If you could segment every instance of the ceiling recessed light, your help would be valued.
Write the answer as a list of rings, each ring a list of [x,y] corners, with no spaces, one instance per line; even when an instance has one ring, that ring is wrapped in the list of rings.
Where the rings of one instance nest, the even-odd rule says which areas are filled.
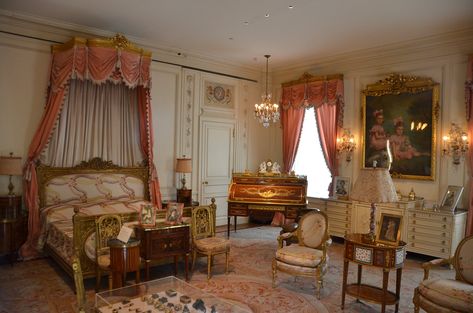
[[[293,9],[295,7],[293,5],[289,5],[288,7],[289,9]]]
[[[232,37],[227,38],[230,40],[231,40],[235,39]]]
[[[245,25],[249,25],[249,22],[248,21],[244,21],[243,24]]]
[[[266,13],[265,16],[265,18],[269,18],[270,14],[268,13]]]

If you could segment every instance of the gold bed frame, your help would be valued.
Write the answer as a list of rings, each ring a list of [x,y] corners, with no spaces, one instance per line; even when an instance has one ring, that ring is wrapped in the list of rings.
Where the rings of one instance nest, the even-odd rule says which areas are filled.
[[[46,202],[46,184],[54,178],[66,175],[104,173],[115,173],[126,174],[137,178],[143,181],[145,200],[149,200],[148,183],[148,166],[130,167],[121,167],[114,164],[110,161],[104,161],[99,158],[94,158],[89,161],[84,161],[74,167],[63,167],[63,168],[41,165],[37,167],[37,172],[39,191],[39,199],[40,207],[43,208]],[[77,250],[82,272],[84,277],[95,277],[95,263],[86,256],[84,247],[87,239],[95,230],[95,220],[98,216],[89,216],[79,213],[80,205],[74,206],[73,227],[73,249]],[[46,243],[43,250],[50,255],[72,278],[74,274],[72,266],[58,254]],[[135,221],[138,217],[138,213],[125,213],[120,215],[124,222]]]
[[[126,174],[137,178],[143,181],[145,200],[149,200],[149,186],[148,182],[149,172],[148,166],[144,165],[135,167],[121,167],[112,163],[111,161],[105,161],[100,158],[94,158],[88,161],[83,161],[78,165],[74,167],[66,167],[62,168],[43,165],[37,166],[37,180],[38,178],[40,208],[44,208],[46,201],[46,185],[51,179],[66,175],[98,173],[115,173]],[[80,205],[78,205],[74,208],[73,223],[73,249],[77,252],[83,276],[85,278],[95,277],[95,263],[86,255],[84,247],[87,239],[95,230],[95,221],[98,216],[92,216],[79,213]],[[74,273],[72,266],[57,253],[46,243],[43,250],[50,255],[73,279]],[[126,213],[120,214],[124,222],[134,221],[138,220],[138,212],[134,213]],[[185,207],[183,213],[183,217],[191,217],[192,207]],[[156,213],[156,218],[165,218],[166,210],[161,210]],[[162,259],[155,264],[167,263],[167,259]]]

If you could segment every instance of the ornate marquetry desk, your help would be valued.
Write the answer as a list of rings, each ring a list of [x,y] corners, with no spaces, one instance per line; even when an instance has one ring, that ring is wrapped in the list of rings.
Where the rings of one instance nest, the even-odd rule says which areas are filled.
[[[267,211],[280,212],[284,214],[286,218],[296,218],[306,206],[307,182],[306,176],[298,176],[276,175],[268,176],[264,175],[241,173],[234,173],[232,177],[232,181],[229,188],[228,205],[228,215],[227,234],[230,235],[230,226],[231,216],[234,217],[235,232],[236,230],[237,216],[245,216],[245,217]]]

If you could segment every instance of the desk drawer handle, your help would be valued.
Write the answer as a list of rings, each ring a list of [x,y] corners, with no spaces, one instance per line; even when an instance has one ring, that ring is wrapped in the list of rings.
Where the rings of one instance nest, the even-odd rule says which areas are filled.
[[[413,241],[415,238],[414,234],[412,237]]]
[[[416,221],[415,220],[411,223],[416,224]]]
[[[442,244],[445,245],[446,241],[442,241]]]
[[[443,227],[445,229],[448,227],[444,224]]]
[[[445,217],[444,216],[443,221],[447,221],[447,218]]]
[[[446,233],[442,233],[442,236],[445,237],[446,237]]]
[[[416,217],[416,214],[414,212],[413,217]]]
[[[441,250],[444,254],[445,250],[443,247]]]

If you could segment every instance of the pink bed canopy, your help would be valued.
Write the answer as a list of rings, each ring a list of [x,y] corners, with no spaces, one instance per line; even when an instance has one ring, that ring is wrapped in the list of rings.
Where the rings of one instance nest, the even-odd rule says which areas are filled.
[[[20,256],[25,259],[33,258],[38,255],[37,246],[40,230],[38,187],[36,168],[40,155],[46,147],[51,137],[60,116],[61,110],[67,97],[71,80],[90,81],[94,84],[100,85],[106,83],[121,84],[131,89],[136,89],[139,117],[139,137],[141,151],[147,162],[149,168],[150,200],[161,209],[161,197],[157,172],[153,162],[153,138],[150,93],[151,80],[150,75],[151,53],[136,47],[121,35],[108,39],[92,39],[74,38],[65,44],[53,46],[50,76],[50,80],[45,108],[41,121],[30,145],[24,171],[25,186],[24,190],[26,205],[29,211],[28,222],[28,237],[26,243],[20,248]]]

